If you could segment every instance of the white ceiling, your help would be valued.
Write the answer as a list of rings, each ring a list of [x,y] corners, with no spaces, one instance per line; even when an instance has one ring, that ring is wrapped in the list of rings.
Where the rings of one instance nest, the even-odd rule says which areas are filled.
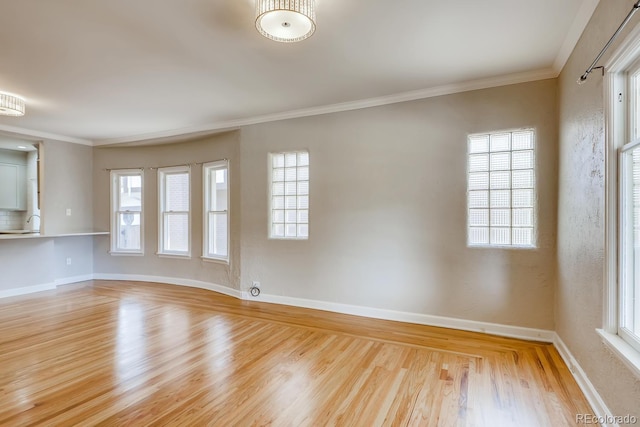
[[[317,0],[317,31],[308,41],[284,45],[264,38],[256,30],[254,0],[127,0],[93,1],[80,0],[34,1],[0,0],[0,90],[22,95],[27,101],[27,114],[21,118],[0,117],[0,131],[93,144],[125,142],[229,128],[243,124],[412,99],[475,88],[557,76],[599,0],[467,0]]]

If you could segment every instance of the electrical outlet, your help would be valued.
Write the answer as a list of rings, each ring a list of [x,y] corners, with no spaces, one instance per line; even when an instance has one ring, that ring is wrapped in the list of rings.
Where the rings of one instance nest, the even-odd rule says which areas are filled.
[[[253,281],[252,283],[252,287],[260,288],[260,282],[258,281]]]
[[[66,260],[66,265],[71,265],[72,261],[73,260],[69,257],[67,257]]]
[[[71,216],[71,208],[67,208],[66,211],[66,216]]]

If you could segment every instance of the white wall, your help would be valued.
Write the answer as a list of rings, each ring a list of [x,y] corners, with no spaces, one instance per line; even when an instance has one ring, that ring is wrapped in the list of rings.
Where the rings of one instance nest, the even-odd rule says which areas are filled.
[[[557,131],[556,80],[546,80],[354,111],[250,126],[241,130],[242,162],[242,288],[246,290],[254,279],[260,281],[263,293],[347,304],[553,330],[553,289],[555,282],[556,181]],[[537,132],[539,248],[535,250],[471,249],[466,247],[466,164],[467,134],[533,126]],[[308,241],[268,240],[268,153],[273,151],[309,149],[311,162],[310,237]]]

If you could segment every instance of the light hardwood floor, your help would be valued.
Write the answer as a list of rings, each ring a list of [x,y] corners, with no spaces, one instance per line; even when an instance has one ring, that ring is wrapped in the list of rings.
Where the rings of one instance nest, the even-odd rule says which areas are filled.
[[[243,301],[204,290],[151,283],[106,281],[93,281],[32,295],[0,300],[0,426],[65,426],[76,425],[139,426],[326,425],[359,426],[395,425],[446,426],[554,426],[575,425],[575,414],[593,412],[553,345],[409,324],[377,320],[284,306]]]

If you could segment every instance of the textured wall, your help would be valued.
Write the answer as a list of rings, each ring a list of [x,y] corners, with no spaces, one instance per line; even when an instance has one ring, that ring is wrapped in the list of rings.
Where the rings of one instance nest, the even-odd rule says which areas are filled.
[[[555,251],[557,168],[557,139],[556,80],[546,80],[354,111],[250,126],[242,129],[242,288],[246,289],[253,280],[259,280],[265,293],[372,307],[546,329],[553,329],[553,289],[555,282]],[[539,250],[471,249],[466,247],[466,177],[467,135],[471,133],[534,126],[537,131]],[[310,239],[306,241],[268,240],[268,152],[275,151],[309,149],[311,161]]]
[[[113,256],[109,254],[109,237],[96,238],[94,268],[96,274],[123,274],[157,276],[195,280],[238,288],[240,267],[240,179],[239,132],[232,132],[192,142],[151,146],[100,148],[94,149],[94,199],[95,227],[100,230],[110,230],[110,182],[108,169],[123,169],[144,167],[144,231],[145,251],[144,256]],[[189,260],[156,256],[158,241],[158,206],[157,171],[153,168],[194,163],[191,170],[191,250],[192,256]],[[231,193],[230,222],[231,230],[230,265],[201,260],[202,248],[203,207],[202,168],[198,163],[220,160],[225,158],[230,160],[230,189]]]
[[[556,294],[556,329],[615,415],[633,414],[640,418],[640,380],[632,375],[604,346],[594,330],[603,326],[604,258],[605,157],[603,80],[597,69],[589,78],[586,84],[579,86],[576,81],[613,33],[633,4],[630,0],[601,2],[559,79],[560,143],[558,236],[558,284]]]

